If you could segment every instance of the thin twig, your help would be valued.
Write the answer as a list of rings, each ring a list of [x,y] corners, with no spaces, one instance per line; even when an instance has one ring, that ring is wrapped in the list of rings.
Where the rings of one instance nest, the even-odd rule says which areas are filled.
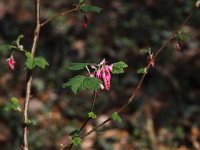
[[[164,49],[167,45],[174,37],[179,30],[187,23],[188,23],[188,22],[192,16],[194,12],[194,7],[191,11],[180,26],[179,27],[179,28],[175,30],[171,36],[166,40],[156,52],[153,56],[152,59],[153,60],[155,60],[158,56]],[[132,94],[128,100],[127,103],[126,103],[120,108],[119,109],[117,112],[120,113],[132,102],[133,102],[133,101],[138,93],[147,74],[148,73],[144,73],[140,79],[140,80],[136,88],[136,89],[133,90]],[[94,132],[96,131],[103,126],[108,122],[112,120],[110,117],[109,117],[100,124],[92,129],[88,132],[82,136],[81,137],[82,139]],[[146,67],[146,71],[148,72],[148,70],[149,70],[151,66],[151,62],[149,61]]]
[[[75,8],[65,11],[62,12],[47,19],[47,20],[40,24],[41,27],[45,25],[54,19],[58,17],[67,15],[68,14],[79,10],[79,6],[78,8],[79,5],[75,5]]]
[[[96,101],[97,96],[97,92],[95,90],[94,92],[93,99],[92,100],[92,104],[90,110],[90,112],[93,112],[95,103]],[[84,129],[87,124],[91,119],[92,118],[88,117],[87,118],[82,125],[78,131],[78,134],[80,134],[83,129]],[[69,150],[71,150],[72,149],[74,144],[72,143],[70,144],[68,144],[63,146],[58,150],[63,150],[68,148],[69,146]]]
[[[26,90],[26,96],[24,105],[24,109],[23,113],[24,117],[23,136],[23,150],[27,150],[29,149],[28,146],[28,120],[29,122],[28,115],[29,103],[31,95],[32,76],[32,70],[28,70],[27,73]],[[33,42],[31,52],[32,56],[34,57],[36,49],[38,42],[40,31],[40,0],[35,0],[35,4],[36,18],[35,17],[36,21],[36,29],[35,27]]]

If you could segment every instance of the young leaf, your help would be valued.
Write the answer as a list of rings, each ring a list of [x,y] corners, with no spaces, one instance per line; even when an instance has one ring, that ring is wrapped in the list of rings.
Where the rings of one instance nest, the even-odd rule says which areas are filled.
[[[95,113],[93,112],[89,112],[88,115],[89,118],[94,119],[97,117]]]
[[[0,50],[4,51],[10,49],[12,45],[8,44],[1,44],[0,46]]]
[[[79,0],[80,5],[81,4],[85,3],[86,0]]]
[[[21,111],[21,110],[18,99],[16,97],[12,97],[11,100],[11,102],[6,105],[3,109],[5,111],[9,111],[13,109],[14,110]]]
[[[34,64],[39,67],[43,69],[50,64],[42,57],[35,57],[34,60]]]
[[[68,82],[63,84],[63,88],[70,86],[72,91],[76,94],[78,94],[76,93],[83,89],[87,89],[95,91],[99,88],[100,88],[101,79],[100,81],[98,78],[92,77],[87,77],[80,75],[78,75],[76,76],[75,77],[70,79]]]
[[[175,35],[176,39],[176,40],[185,42],[186,40],[187,42],[188,36],[187,38],[186,34],[182,33],[184,32],[178,31],[179,32]]]
[[[29,119],[27,123],[29,125],[36,125],[36,121]]]
[[[115,113],[112,113],[111,117],[113,121],[120,122],[122,122],[122,120],[120,116],[119,116],[117,112],[113,112]]]
[[[25,54],[27,58],[27,59],[25,63],[26,67],[31,70],[35,67],[37,66],[38,67],[43,69],[50,64],[42,57],[37,57],[33,58],[32,54],[30,52],[26,52]]]
[[[84,12],[93,12],[100,13],[103,9],[99,7],[91,5],[81,5],[80,7],[80,11],[81,10]]]
[[[80,145],[81,141],[81,138],[79,137],[72,137],[72,139],[71,144],[78,145]]]
[[[25,63],[26,67],[31,70],[35,67],[34,61],[33,58],[27,58],[26,62]]]
[[[93,65],[93,63],[69,63],[67,69],[72,70],[81,70],[85,68],[85,67],[89,65]]]
[[[122,61],[119,62],[115,63],[114,63],[112,67],[111,71],[113,74],[117,74],[124,73],[124,69],[128,67],[128,65]]]
[[[140,74],[146,74],[147,72],[147,68],[145,67],[143,68],[141,68],[137,70],[137,73]]]

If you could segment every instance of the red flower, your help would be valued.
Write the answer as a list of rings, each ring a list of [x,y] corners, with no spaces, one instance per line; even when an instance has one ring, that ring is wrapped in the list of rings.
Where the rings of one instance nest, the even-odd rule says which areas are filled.
[[[88,26],[88,19],[86,15],[84,13],[83,19],[82,26],[85,30]]]
[[[7,63],[10,70],[14,70],[15,68],[15,63],[16,63],[12,55],[11,54],[10,58],[7,59]]]

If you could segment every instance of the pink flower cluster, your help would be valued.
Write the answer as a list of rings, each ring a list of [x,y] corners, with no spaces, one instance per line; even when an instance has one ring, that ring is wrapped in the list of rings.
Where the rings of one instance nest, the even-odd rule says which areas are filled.
[[[107,65],[104,59],[100,64],[96,71],[95,70],[94,75],[95,77],[100,79],[103,83],[103,85],[101,85],[102,89],[108,90],[110,89],[110,85],[111,75],[112,65]]]
[[[10,58],[7,59],[7,62],[9,69],[13,71],[15,68],[15,63],[16,63],[13,57],[13,55],[11,55]]]

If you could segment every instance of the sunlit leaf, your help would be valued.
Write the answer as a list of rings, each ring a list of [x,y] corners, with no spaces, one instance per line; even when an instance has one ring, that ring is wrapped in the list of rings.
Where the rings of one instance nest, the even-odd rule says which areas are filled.
[[[113,74],[117,74],[124,73],[124,69],[128,67],[128,65],[122,61],[119,62],[115,63],[114,63],[112,67],[111,71]]]
[[[117,112],[113,112],[115,113],[112,113],[111,117],[113,121],[120,122],[122,122],[122,120],[120,116],[119,116]]]
[[[147,72],[147,68],[145,67],[143,68],[141,68],[137,70],[137,73],[140,74],[146,74]]]
[[[75,145],[80,145],[81,141],[81,138],[79,137],[72,137],[72,139],[71,143]]]
[[[93,119],[97,118],[96,114],[93,112],[89,112],[88,115],[89,118]]]
[[[8,111],[12,110],[21,111],[21,110],[18,99],[16,97],[12,97],[9,103],[7,104],[6,105],[3,109],[4,111]]]

